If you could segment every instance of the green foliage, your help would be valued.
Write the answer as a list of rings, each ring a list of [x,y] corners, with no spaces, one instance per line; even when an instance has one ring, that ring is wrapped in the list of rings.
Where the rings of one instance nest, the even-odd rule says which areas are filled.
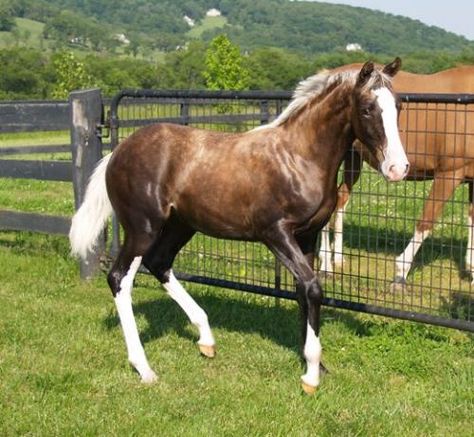
[[[12,31],[15,26],[13,7],[9,0],[0,0],[0,31]]]
[[[163,81],[165,87],[184,89],[201,89],[205,88],[205,80],[203,74],[205,67],[205,61],[206,45],[198,41],[192,41],[183,48],[167,54],[165,58],[165,63],[159,68]]]
[[[54,56],[53,63],[56,75],[56,82],[52,94],[53,97],[59,99],[66,99],[71,91],[89,87],[93,85],[93,81],[91,75],[87,72],[84,64],[76,58],[76,56],[71,52],[62,52]]]
[[[52,39],[56,41],[58,46],[62,47],[72,45],[79,47],[88,47],[95,51],[100,51],[106,49],[113,50],[119,43],[114,37],[112,29],[108,25],[100,24],[94,19],[87,18],[67,10],[65,10],[47,21],[44,29],[43,34],[46,39]]]
[[[418,21],[363,8],[359,8],[315,2],[290,2],[283,0],[226,0],[220,2],[220,8],[228,20],[229,25],[224,30],[233,41],[246,50],[258,47],[280,47],[312,54],[342,49],[349,43],[359,43],[367,52],[381,54],[402,55],[421,50],[439,50],[460,51],[468,47],[473,47],[473,43],[464,38],[435,27],[426,26]],[[219,30],[207,32],[203,36],[210,40]]]
[[[362,8],[322,3],[280,0],[215,0],[211,2],[203,0],[163,0],[159,1],[125,0],[118,2],[111,0],[18,0],[13,3],[13,11],[16,16],[35,19],[49,24],[49,28],[63,34],[67,33],[90,39],[85,33],[92,34],[101,33],[102,42],[115,33],[137,33],[146,38],[151,36],[160,50],[170,51],[185,44],[192,35],[209,41],[224,31],[232,41],[245,50],[251,50],[261,47],[277,47],[309,54],[329,52],[343,48],[350,43],[359,43],[367,52],[380,54],[405,55],[413,52],[435,50],[461,51],[466,48],[473,48],[473,43],[464,38],[436,27],[425,25],[416,20]],[[212,6],[222,11],[223,15],[208,31],[201,33],[209,24],[204,14]],[[196,20],[197,26],[192,30],[183,19],[184,14]],[[71,33],[70,24],[76,27]]]
[[[249,72],[249,89],[272,90],[290,90],[301,80],[315,73],[315,71],[308,57],[289,52],[283,49],[269,48],[262,48],[252,51],[245,59],[245,64]]]
[[[98,85],[106,95],[112,95],[122,88],[229,89],[292,89],[298,81],[321,69],[371,59],[381,63],[390,60],[396,55],[402,55],[404,70],[422,73],[430,73],[461,64],[474,64],[474,45],[464,39],[436,28],[430,28],[415,21],[363,9],[313,2],[289,2],[285,0],[165,0],[158,2],[127,0],[120,2],[89,0],[0,0],[0,12],[7,8],[16,18],[16,26],[9,32],[0,32],[0,59],[4,59],[0,81],[0,99],[39,98],[65,96],[68,81],[81,86]],[[83,67],[79,72],[71,72],[71,77],[58,77],[54,60],[65,51],[72,51]],[[223,16],[216,19],[205,18],[205,11],[213,6],[222,11]],[[344,46],[350,42],[359,42],[366,51],[348,52]],[[182,18],[185,13],[197,21],[196,32],[191,31]],[[116,35],[124,33],[131,42],[127,45],[119,42]],[[192,39],[192,35],[199,35],[201,40]],[[209,21],[217,21],[210,27]]]
[[[22,48],[0,50],[0,63],[2,72],[0,76],[0,97],[4,99],[9,99],[20,98],[24,99],[31,98],[47,98],[49,91],[49,84],[52,74],[52,70],[45,59],[39,51]]]
[[[214,38],[211,42],[209,47],[206,52],[205,64],[206,68],[203,74],[206,80],[206,84],[209,89],[218,90],[243,90],[248,88],[249,82],[249,73],[243,64],[243,59],[240,53],[239,47],[233,44],[226,35],[221,35]]]

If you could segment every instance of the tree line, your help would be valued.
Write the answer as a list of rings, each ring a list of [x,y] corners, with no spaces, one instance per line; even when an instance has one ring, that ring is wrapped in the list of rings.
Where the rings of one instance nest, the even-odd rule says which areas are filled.
[[[125,33],[134,46],[163,51],[174,51],[177,46],[182,46],[192,38],[188,34],[190,28],[184,19],[185,14],[200,24],[209,8],[218,8],[227,19],[227,25],[223,28],[211,29],[201,35],[202,40],[209,41],[223,31],[236,43],[245,50],[252,50],[259,47],[278,47],[309,54],[328,52],[346,47],[348,43],[357,43],[371,53],[391,53],[403,55],[422,50],[439,50],[460,51],[466,48],[473,48],[474,43],[458,35],[408,18],[362,8],[316,2],[307,2],[283,0],[164,0],[78,0],[0,0],[0,30],[11,30],[13,17],[22,17],[45,23],[45,36],[59,44],[74,40],[94,50],[111,50],[117,42],[113,36],[118,33]]]
[[[226,89],[290,90],[302,79],[324,68],[333,68],[347,63],[362,62],[369,59],[382,63],[391,60],[392,56],[376,55],[365,52],[334,51],[311,56],[283,49],[269,48],[259,48],[244,52],[224,35],[218,35],[210,43],[191,41],[182,49],[167,53],[162,61],[150,61],[129,56],[116,56],[90,53],[79,55],[67,50],[61,50],[51,53],[31,48],[17,47],[0,50],[0,61],[2,68],[0,79],[0,100],[65,98],[72,89],[99,87],[105,96],[111,96],[124,88],[183,89]],[[412,54],[403,58],[403,68],[408,71],[429,73],[462,64],[474,64],[474,51],[465,51],[458,54],[443,51],[435,53],[429,51]]]

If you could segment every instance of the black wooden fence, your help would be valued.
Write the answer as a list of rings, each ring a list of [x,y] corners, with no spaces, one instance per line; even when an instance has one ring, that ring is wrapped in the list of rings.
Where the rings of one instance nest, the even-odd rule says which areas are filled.
[[[67,102],[5,102],[0,105],[0,133],[65,130],[69,130],[69,107]],[[0,159],[0,177],[20,178],[61,181],[72,181],[71,162],[7,159]],[[64,217],[52,216],[4,210],[0,208],[0,229],[27,230],[50,233],[67,234],[70,220]],[[70,144],[56,146],[40,146],[30,145],[19,147],[0,148],[0,157],[4,158],[10,155],[45,153],[70,152]]]
[[[0,147],[0,178],[15,178],[54,181],[73,182],[76,208],[82,201],[87,180],[102,152],[101,131],[103,119],[103,107],[100,89],[73,92],[68,101],[56,101],[4,102],[0,103],[0,133],[51,131],[70,131],[71,142],[61,145],[38,145],[30,144],[12,147]],[[70,227],[70,217],[59,216],[7,210],[0,207],[0,229],[6,230],[29,231],[67,235]],[[72,153],[71,160],[13,159],[9,159],[8,156],[34,155],[46,153]],[[83,277],[91,276],[98,267],[97,252],[81,264],[81,273]]]

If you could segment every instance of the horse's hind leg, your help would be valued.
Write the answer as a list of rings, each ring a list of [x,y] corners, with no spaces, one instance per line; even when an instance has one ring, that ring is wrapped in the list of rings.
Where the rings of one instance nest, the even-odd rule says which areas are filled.
[[[320,272],[332,273],[333,268],[342,268],[344,263],[343,246],[343,223],[345,210],[350,198],[354,185],[359,179],[362,167],[362,158],[358,152],[352,150],[347,153],[344,162],[344,167],[343,180],[338,188],[336,208],[331,219],[331,223],[333,223],[334,233],[333,251],[334,255],[334,259],[332,264],[331,257],[332,254],[329,235],[331,226],[330,221],[321,231],[321,245],[319,254],[320,262]]]
[[[208,318],[205,312],[184,289],[173,273],[171,268],[175,258],[180,249],[191,239],[195,232],[193,229],[182,223],[175,218],[170,218],[165,224],[161,233],[157,238],[144,258],[144,264],[148,269],[162,284],[170,296],[184,311],[190,320],[199,329],[199,337],[198,344],[202,354],[209,357],[214,357],[215,353],[215,341],[208,322]]]
[[[450,171],[437,174],[434,178],[430,193],[425,202],[422,216],[416,225],[415,232],[410,242],[402,254],[396,258],[396,276],[393,281],[396,283],[405,284],[407,276],[411,268],[415,256],[424,240],[429,236],[437,219],[441,212],[443,207],[463,178],[458,171]]]
[[[125,340],[128,353],[128,360],[139,373],[143,382],[148,383],[154,382],[157,377],[149,365],[142,345],[139,336],[133,312],[132,303],[132,291],[134,278],[138,269],[140,266],[143,254],[151,243],[150,239],[147,235],[137,238],[126,235],[124,244],[108,276],[108,282],[112,291],[114,298]]]
[[[468,183],[469,187],[469,192],[468,227],[468,238],[466,256],[465,262],[466,266],[465,265],[466,270],[471,274],[471,279],[474,286],[474,206],[473,202],[474,198],[474,181],[470,179]]]

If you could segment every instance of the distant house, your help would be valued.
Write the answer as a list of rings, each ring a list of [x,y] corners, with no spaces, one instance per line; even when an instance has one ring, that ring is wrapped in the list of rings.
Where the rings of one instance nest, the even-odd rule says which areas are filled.
[[[346,51],[362,51],[362,46],[358,43],[350,43],[346,45]]]
[[[130,40],[126,37],[126,35],[122,33],[123,34],[117,34],[115,35],[115,39],[119,41],[121,43],[126,45],[130,44]]]
[[[195,25],[195,21],[193,19],[186,15],[185,14],[183,18],[184,20],[190,27],[194,27]]]
[[[211,17],[216,17],[221,16],[221,12],[217,9],[215,8],[211,8],[206,12],[206,16]]]

